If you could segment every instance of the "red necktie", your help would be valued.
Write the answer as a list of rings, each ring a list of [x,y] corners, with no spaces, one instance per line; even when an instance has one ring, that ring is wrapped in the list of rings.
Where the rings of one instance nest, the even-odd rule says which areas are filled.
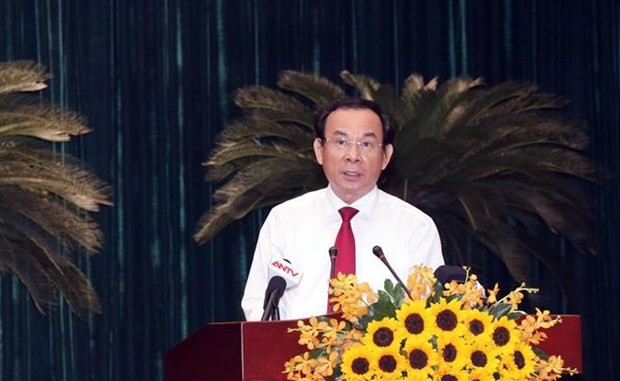
[[[339,210],[339,212],[342,218],[342,224],[336,238],[335,246],[338,248],[338,254],[336,262],[336,274],[340,273],[347,274],[355,274],[355,241],[350,222],[353,217],[358,213],[358,210],[351,207],[344,207]]]

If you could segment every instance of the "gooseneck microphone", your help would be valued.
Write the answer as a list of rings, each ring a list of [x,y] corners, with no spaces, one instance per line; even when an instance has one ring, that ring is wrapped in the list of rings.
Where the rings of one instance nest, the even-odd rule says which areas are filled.
[[[336,259],[338,254],[338,250],[335,246],[331,246],[329,250],[329,254],[331,262],[330,279],[332,279],[336,277],[335,271],[336,269]]]
[[[379,246],[374,246],[372,250],[373,254],[382,262],[383,262],[388,269],[395,278],[401,287],[409,298],[412,299],[410,292],[403,282],[402,281],[398,276],[389,263],[383,252],[381,247]]]
[[[268,267],[268,274],[270,279],[265,293],[264,306],[264,312],[261,320],[280,320],[278,304],[285,290],[296,287],[300,282],[303,275],[301,271],[294,268],[292,264],[285,258],[273,258]]]
[[[286,287],[286,282],[283,277],[277,276],[273,276],[270,280],[267,288],[265,293],[264,306],[264,311],[260,321],[273,320],[280,320],[278,307],[279,301],[283,294]]]

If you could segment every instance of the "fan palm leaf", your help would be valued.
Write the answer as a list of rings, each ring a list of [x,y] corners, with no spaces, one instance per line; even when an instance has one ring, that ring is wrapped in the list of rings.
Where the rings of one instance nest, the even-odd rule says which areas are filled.
[[[458,77],[440,84],[436,78],[426,83],[420,75],[412,74],[403,83],[399,95],[391,84],[383,84],[368,76],[343,71],[340,78],[363,97],[379,103],[398,129],[394,156],[386,172],[387,182],[380,184],[384,190],[408,201],[434,218],[440,232],[446,261],[464,264],[468,255],[490,253],[504,262],[515,280],[527,280],[529,276],[529,259],[532,255],[548,266],[570,297],[569,270],[562,265],[560,256],[542,242],[545,234],[555,234],[563,237],[582,253],[599,253],[599,243],[592,229],[593,215],[587,199],[580,190],[581,181],[598,183],[601,177],[596,168],[583,153],[588,141],[586,125],[560,113],[567,101],[554,95],[541,93],[533,84],[512,81],[486,87],[480,78]],[[273,205],[308,191],[324,187],[326,181],[312,151],[313,132],[312,128],[313,114],[329,103],[346,96],[346,91],[325,78],[312,74],[283,71],[278,82],[280,89],[252,88],[238,90],[236,103],[244,112],[243,117],[225,126],[207,164],[207,179],[221,183],[214,196],[215,205],[199,222],[195,238],[200,244],[208,241],[224,226],[258,208]]]
[[[50,78],[42,66],[29,62],[19,61],[0,64],[0,271],[16,274],[28,291],[37,309],[43,313],[50,307],[57,305],[60,297],[65,299],[73,312],[82,317],[93,312],[100,312],[101,308],[97,294],[86,276],[73,262],[68,254],[74,250],[81,250],[88,254],[98,253],[102,245],[102,233],[87,212],[99,211],[100,205],[110,205],[108,186],[83,166],[77,159],[55,152],[46,142],[63,142],[90,131],[84,121],[78,114],[66,111],[54,106],[39,104],[17,92],[36,91],[45,88],[45,80]]]

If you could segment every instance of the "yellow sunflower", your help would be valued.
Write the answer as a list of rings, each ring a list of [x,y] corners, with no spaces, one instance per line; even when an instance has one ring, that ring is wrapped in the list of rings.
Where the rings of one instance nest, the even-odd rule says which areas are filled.
[[[451,332],[457,334],[463,334],[465,330],[463,325],[459,324],[462,319],[462,312],[461,308],[462,304],[459,300],[454,299],[449,302],[444,298],[441,298],[439,302],[431,305],[429,309],[431,317],[431,329],[437,332],[443,332],[441,331]]]
[[[452,368],[461,369],[467,364],[467,357],[468,353],[466,349],[468,343],[456,334],[446,333],[437,336],[436,341],[436,350],[439,355],[441,363]]]
[[[407,374],[407,379],[424,379],[433,373],[433,367],[436,367],[439,362],[439,357],[432,345],[429,341],[419,337],[408,337],[405,343],[404,350],[406,355],[405,366]]]
[[[438,367],[433,376],[433,381],[468,381],[468,375],[467,371],[460,368],[456,368],[448,364],[440,362]]]
[[[475,368],[477,369],[472,369],[468,375],[467,381],[495,381],[495,378],[492,371],[485,369]]]
[[[428,309],[426,309],[426,302],[418,300],[404,303],[396,313],[396,319],[401,325],[404,331],[404,335],[409,336],[416,336],[430,338],[432,334],[431,327],[431,320],[432,318]]]
[[[466,338],[471,340],[482,334],[486,333],[487,335],[490,334],[490,328],[494,319],[491,315],[484,311],[474,309],[472,310],[468,310],[462,311],[461,316],[463,320],[463,325],[466,330]]]
[[[526,380],[535,370],[535,366],[537,362],[537,357],[530,345],[521,341],[518,341],[511,352],[503,356],[502,360],[504,367],[500,373],[503,380]]]
[[[379,321],[373,321],[368,324],[367,331],[362,340],[365,345],[372,347],[384,347],[393,346],[399,349],[401,342],[404,338],[401,328],[401,324],[393,318],[385,318]]]
[[[403,372],[405,371],[406,361],[405,357],[401,355],[399,349],[392,346],[377,349],[374,353],[374,358],[375,362],[373,367],[375,376],[380,380],[390,381],[401,380],[403,379]]]
[[[505,315],[498,320],[493,321],[490,331],[491,337],[495,345],[503,350],[510,348],[515,345],[518,340],[519,340],[520,334],[515,321],[508,319]]]
[[[370,379],[374,373],[372,369],[373,359],[373,354],[368,348],[361,344],[357,344],[348,348],[348,349],[343,352],[342,356],[341,369],[343,378],[349,381],[361,381]]]
[[[466,364],[467,368],[484,370],[488,372],[492,373],[498,370],[500,364],[499,355],[501,352],[493,343],[491,339],[487,337],[482,337],[477,340],[472,342],[468,346],[464,347],[465,354],[467,359]]]

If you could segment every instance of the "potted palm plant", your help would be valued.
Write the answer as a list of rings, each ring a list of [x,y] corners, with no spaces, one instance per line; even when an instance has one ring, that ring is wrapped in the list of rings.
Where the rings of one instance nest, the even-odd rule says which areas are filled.
[[[379,103],[398,128],[394,154],[380,187],[420,208],[434,219],[441,235],[445,258],[448,263],[467,263],[467,251],[491,253],[501,260],[516,281],[528,281],[528,261],[533,255],[542,261],[557,278],[565,292],[571,296],[569,270],[551,247],[542,243],[544,234],[552,233],[563,237],[581,252],[595,254],[600,250],[592,228],[593,213],[578,182],[599,182],[600,174],[584,153],[588,140],[586,125],[559,112],[566,102],[558,96],[541,93],[532,83],[508,82],[485,87],[482,80],[465,77],[454,78],[440,84],[436,78],[426,82],[420,75],[412,74],[404,81],[399,94],[391,84],[382,84],[370,77],[343,71],[340,78],[361,96]],[[346,90],[320,75],[284,70],[279,77],[278,90],[262,87],[241,88],[237,93],[235,101],[244,113],[242,117],[225,126],[207,162],[208,179],[220,184],[214,194],[215,206],[199,220],[195,240],[204,244],[226,225],[256,209],[273,205],[305,192],[323,187],[327,183],[312,152],[313,130],[313,113],[335,100],[346,96]]]

